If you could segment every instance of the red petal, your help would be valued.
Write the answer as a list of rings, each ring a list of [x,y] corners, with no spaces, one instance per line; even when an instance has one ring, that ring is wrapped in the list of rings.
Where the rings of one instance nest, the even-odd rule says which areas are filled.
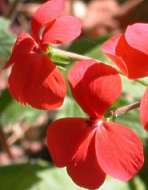
[[[50,125],[49,124],[47,136],[47,141],[49,152],[50,152],[55,164],[60,167],[62,167],[66,165],[71,161],[74,154],[80,144],[85,138],[88,134],[90,130],[86,121],[87,120],[85,120],[81,118],[68,118],[64,119],[61,119],[56,121]]]
[[[56,20],[51,26],[47,28],[43,36],[43,44],[47,44],[51,43],[55,44],[60,43],[67,43],[73,40],[79,36],[81,32],[81,24],[80,20],[72,16],[62,16],[57,19]]]
[[[41,29],[41,27],[42,27],[49,23],[50,22],[54,21],[57,17],[61,15],[64,9],[64,0],[48,0],[46,3],[42,4],[40,8],[33,14],[32,19],[32,32],[35,39],[38,40],[39,38],[39,33]]]
[[[72,67],[72,68],[69,73],[68,78],[71,87],[72,93],[75,98],[80,105],[86,113],[92,117],[102,117],[102,116],[117,98],[120,96],[121,92],[121,80],[116,70],[109,66],[99,62],[96,62],[92,60],[86,60],[78,62]]]
[[[123,34],[118,33],[116,34],[111,38],[104,43],[101,48],[113,61],[113,62],[117,64],[117,65],[125,75],[128,75],[128,72],[127,67],[125,63],[122,59],[122,57],[118,56],[116,53],[116,48],[122,35]]]
[[[135,79],[147,76],[148,74],[148,66],[147,62],[148,58],[148,55],[147,55],[140,51],[131,47],[126,40],[124,36],[123,35],[120,39],[118,44],[116,48],[116,52],[117,56],[121,57],[124,62],[126,65],[128,72],[124,74],[126,74],[130,79]]]
[[[145,129],[148,130],[148,88],[147,88],[144,94],[144,95],[141,100],[140,109],[140,115],[141,121],[144,126]]]
[[[106,53],[110,55],[110,54],[115,56],[116,54],[116,47],[119,42],[120,38],[122,35],[123,34],[118,33],[113,36],[102,45],[101,49]]]
[[[144,161],[143,152],[143,146],[140,140],[132,130],[123,126],[123,125],[116,123],[111,122],[107,123],[104,123],[98,127],[96,134],[96,145],[97,155],[98,161],[101,167],[104,171],[106,173],[118,179],[123,180],[128,180],[132,178],[139,170],[142,166]]]
[[[5,66],[5,68],[9,67],[10,65],[14,63],[18,56],[19,58],[20,56],[20,54],[23,53],[27,53],[31,51],[32,48],[33,50],[33,47],[37,46],[36,42],[34,40],[28,33],[23,32],[19,34],[13,48],[11,57],[10,58]]]
[[[19,102],[23,103],[27,103],[31,105],[36,108],[43,109],[51,109],[59,107],[63,102],[66,93],[66,89],[64,80],[63,78],[57,69],[49,60],[49,58],[40,54],[34,53],[33,52],[29,54],[20,54],[20,56],[16,59],[12,69],[11,74],[9,78],[9,89],[11,93]]]
[[[96,156],[95,147],[95,143],[94,138],[95,130],[93,130],[88,136],[81,144],[73,158],[73,161],[68,165],[67,170],[69,174],[72,178],[75,183],[80,186],[86,188],[91,189],[95,189],[101,186],[105,179],[105,174],[102,170],[98,164]]]
[[[146,77],[148,74],[148,66],[147,62],[148,58],[148,44],[146,39],[148,38],[148,24],[135,24],[128,27],[125,33],[125,36],[120,34],[118,34],[114,36],[103,45],[102,49],[117,65],[126,76],[131,79],[135,79],[143,77]]]
[[[131,25],[127,27],[125,34],[125,38],[127,42],[131,47],[144,53],[148,56],[148,43],[146,39],[148,39],[148,24],[141,23],[138,23]]]

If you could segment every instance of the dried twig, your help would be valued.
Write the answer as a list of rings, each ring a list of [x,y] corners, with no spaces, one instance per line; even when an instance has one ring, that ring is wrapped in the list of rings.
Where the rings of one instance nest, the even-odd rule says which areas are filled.
[[[0,141],[3,148],[5,150],[11,160],[12,159],[14,158],[9,145],[4,133],[2,128],[0,125]]]
[[[117,110],[112,111],[111,114],[113,116],[117,117],[131,110],[138,108],[140,105],[140,101],[137,101],[137,102],[124,106],[121,107],[116,109]]]
[[[20,1],[21,0],[14,0],[10,6],[10,7],[6,15],[7,18],[11,18],[14,12],[15,12],[18,5]]]

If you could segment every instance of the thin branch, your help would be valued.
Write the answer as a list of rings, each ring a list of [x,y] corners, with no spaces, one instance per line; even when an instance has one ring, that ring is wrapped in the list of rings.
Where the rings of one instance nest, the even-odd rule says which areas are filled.
[[[52,48],[53,53],[59,55],[63,55],[61,56],[66,57],[76,61],[79,60],[93,60],[91,59],[98,61],[100,61],[95,59],[94,59],[90,57],[82,55],[76,53],[70,52],[63,50],[55,48]]]
[[[20,132],[16,133],[16,132],[11,135],[8,139],[8,144],[11,145],[13,144],[24,136],[24,134],[33,126],[31,125],[27,125],[23,124],[25,125],[21,124],[23,125],[20,127]]]
[[[6,15],[7,18],[11,18],[15,12],[17,7],[20,2],[20,0],[14,0],[10,6],[10,7],[7,14]]]
[[[14,158],[9,145],[4,133],[2,128],[0,125],[0,141],[3,148],[7,153],[10,159],[13,159]]]
[[[71,3],[69,0],[70,4],[70,11],[71,15],[74,15],[74,0],[71,0]]]
[[[97,62],[100,62],[98,61],[103,62],[97,59],[94,59],[94,58],[83,55],[81,55],[77,53],[69,52],[65,50],[58,49],[53,47],[49,47],[49,49],[48,49],[51,56],[57,55],[62,57],[73,61],[88,60],[93,60]],[[148,85],[145,81],[141,80],[133,80],[136,82],[144,86],[148,86]],[[120,74],[124,76],[124,74],[120,72],[116,66],[113,66]],[[107,63],[106,63],[104,64],[111,65]]]
[[[131,104],[118,108],[110,113],[112,114],[110,115],[117,117],[131,110],[138,108],[140,105],[140,101],[138,101],[136,102]]]
[[[117,16],[122,16],[122,17],[127,15],[127,14],[133,10],[145,0],[130,0],[132,1],[128,1],[126,2],[121,5],[121,9],[119,15]]]
[[[138,80],[138,79],[134,81],[142,85],[147,87],[148,85],[145,81],[141,80]]]
[[[138,79],[132,81],[142,85],[143,86],[147,87],[148,85],[148,83],[142,80]],[[119,68],[115,66],[115,69],[121,74],[119,75],[125,76],[122,72],[117,69]]]

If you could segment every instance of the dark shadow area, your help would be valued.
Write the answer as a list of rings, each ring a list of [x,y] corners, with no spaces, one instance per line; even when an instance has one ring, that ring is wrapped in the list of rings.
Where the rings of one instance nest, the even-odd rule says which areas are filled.
[[[38,173],[44,170],[51,168],[51,166],[46,164],[47,165],[35,164],[31,163],[28,163],[24,164],[17,164],[8,166],[4,166],[0,167],[0,190],[13,190],[11,189],[18,190],[26,190],[31,188],[31,186],[32,186],[41,180],[43,180],[39,177]]]

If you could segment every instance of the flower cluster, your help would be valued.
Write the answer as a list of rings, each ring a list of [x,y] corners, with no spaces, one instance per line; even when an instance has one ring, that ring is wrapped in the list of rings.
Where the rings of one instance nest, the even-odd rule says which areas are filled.
[[[70,16],[61,16],[64,8],[64,0],[50,0],[45,3],[33,14],[32,19],[32,35],[23,32],[18,36],[12,52],[12,54],[6,66],[12,65],[12,70],[8,81],[9,87],[10,92],[15,99],[24,104],[29,104],[35,108],[44,109],[53,109],[59,107],[63,102],[64,98],[66,94],[66,85],[64,80],[61,74],[57,68],[52,62],[47,55],[47,45],[52,44],[61,44],[69,42],[79,36],[81,31],[81,22],[77,18]]]
[[[47,139],[48,149],[56,166],[61,167],[66,167],[68,173],[76,184],[85,188],[94,189],[99,187],[104,182],[106,175],[125,181],[131,179],[141,168],[144,161],[143,150],[143,146],[140,140],[134,132],[122,124],[112,121],[107,121],[104,116],[107,111],[119,97],[122,91],[122,86],[120,76],[118,71],[112,67],[104,63],[95,61],[91,60],[81,60],[75,63],[68,73],[68,80],[72,94],[75,99],[82,109],[88,116],[87,118],[66,118],[57,120],[48,127]],[[21,103],[30,105],[36,108],[43,109],[53,109],[61,106],[66,95],[66,85],[63,77],[55,64],[51,60],[48,54],[47,45],[68,43],[80,35],[81,29],[81,23],[77,18],[70,16],[62,16],[64,5],[64,0],[50,0],[45,3],[33,14],[32,21],[32,35],[25,33],[21,33],[18,37],[15,44],[10,58],[6,66],[13,65],[9,79],[9,89],[12,96]],[[117,34],[103,44],[102,49],[116,64],[121,71],[130,79],[134,80],[143,77],[148,76],[148,43],[146,40],[148,37],[148,24],[143,24],[139,23],[128,26],[124,34]],[[140,107],[140,116],[145,129],[148,129],[148,87],[145,93],[141,100]]]
[[[148,76],[148,41],[147,43],[148,35],[148,24],[141,23],[137,23],[127,27],[125,34],[117,34],[110,39],[106,42],[103,44],[102,49],[117,65],[126,76],[130,79],[135,79],[142,78]],[[148,130],[148,88],[146,88],[144,95],[141,100],[140,109],[140,117],[143,125],[146,130]]]
[[[54,162],[58,167],[62,167],[66,166],[68,173],[76,184],[85,188],[94,189],[98,188],[104,181],[106,174],[108,174],[120,180],[128,180],[132,178],[143,165],[143,148],[142,144],[136,135],[129,129],[121,124],[114,122],[110,122],[104,121],[103,116],[104,114],[111,105],[121,94],[121,82],[120,77],[117,71],[111,67],[104,64],[105,63],[90,61],[81,61],[76,63],[70,71],[68,77],[72,93],[76,100],[82,108],[89,116],[89,118],[67,118],[58,120],[51,124],[48,128],[47,141],[49,150],[52,156]]]
[[[74,65],[69,72],[68,79],[73,96],[83,110],[90,117],[86,118],[66,118],[57,120],[48,127],[47,140],[49,150],[56,166],[61,167],[67,167],[67,171],[75,183],[85,188],[94,189],[98,188],[104,181],[106,174],[118,179],[126,181],[132,178],[141,168],[144,161],[143,150],[143,146],[140,140],[133,131],[122,124],[110,121],[105,121],[103,116],[108,109],[117,99],[121,95],[122,87],[120,77],[118,72],[112,67],[100,62],[81,60]],[[119,34],[115,35],[104,44],[102,48],[111,58],[128,78],[132,79],[136,79],[147,76],[148,72],[146,48],[148,47],[145,43],[141,45],[140,42],[144,37],[146,31],[148,32],[148,24],[135,24],[128,27],[125,35]],[[147,128],[148,120],[148,89],[141,101],[140,110],[141,119],[146,129]],[[128,43],[125,36],[129,36],[132,36]],[[136,35],[142,36],[140,40]]]

